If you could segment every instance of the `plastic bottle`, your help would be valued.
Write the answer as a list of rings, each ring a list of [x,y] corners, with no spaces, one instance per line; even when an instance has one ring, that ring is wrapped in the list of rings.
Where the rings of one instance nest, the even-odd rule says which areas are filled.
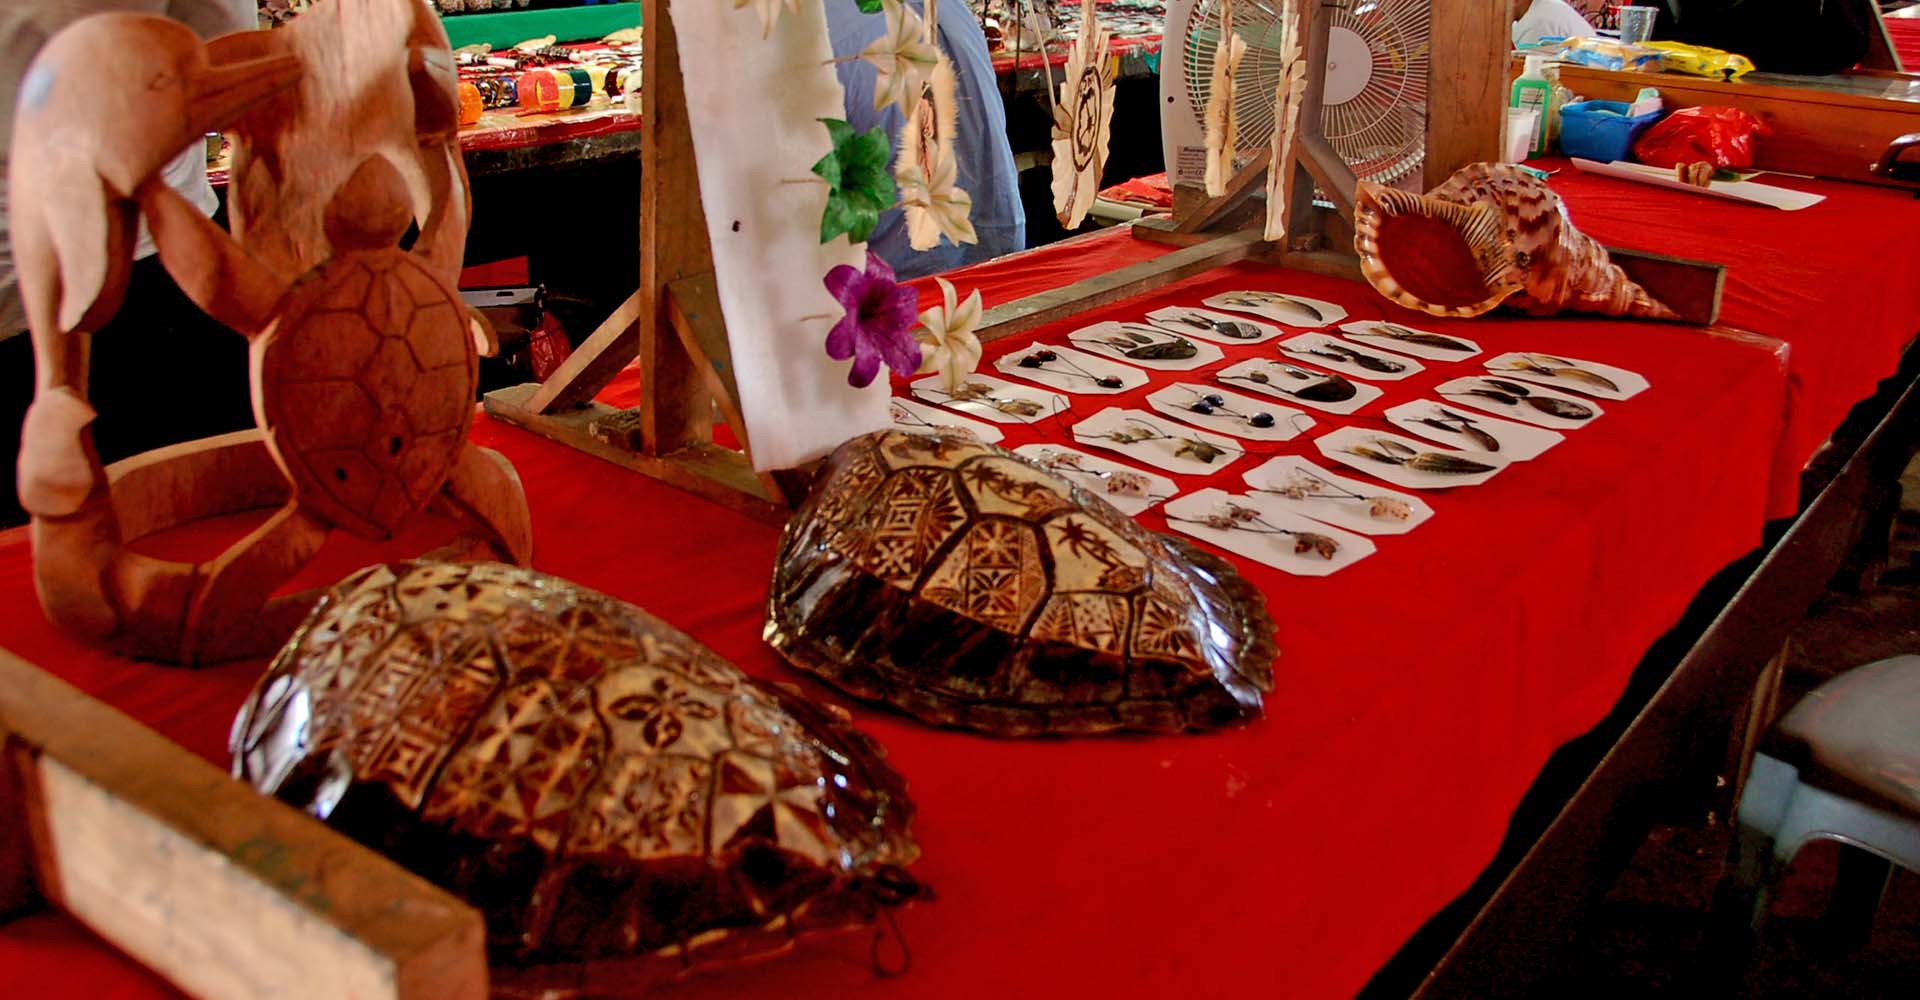
[[[1544,56],[1527,55],[1523,73],[1513,83],[1510,96],[1510,107],[1536,111],[1533,136],[1528,146],[1530,158],[1546,154],[1549,132],[1548,117],[1550,110],[1552,84],[1546,79]]]

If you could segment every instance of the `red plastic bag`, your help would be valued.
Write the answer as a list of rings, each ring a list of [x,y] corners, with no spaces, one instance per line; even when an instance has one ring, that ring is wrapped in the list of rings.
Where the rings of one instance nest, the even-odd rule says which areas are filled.
[[[1700,106],[1675,111],[1643,133],[1633,145],[1633,157],[1641,163],[1664,168],[1683,163],[1708,162],[1718,169],[1741,169],[1753,166],[1754,137],[1771,134],[1771,129],[1755,116],[1736,108],[1720,106]]]

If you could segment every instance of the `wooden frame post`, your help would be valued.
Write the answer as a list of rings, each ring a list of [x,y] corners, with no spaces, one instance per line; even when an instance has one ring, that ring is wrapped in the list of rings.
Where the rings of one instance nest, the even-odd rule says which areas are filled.
[[[544,384],[516,386],[487,394],[484,408],[495,417],[773,523],[785,520],[796,490],[779,476],[755,473],[749,459],[751,444],[740,413],[725,325],[717,297],[676,37],[665,0],[643,0],[641,205],[639,287]],[[637,358],[642,396],[639,407],[620,411],[593,398]],[[733,430],[743,452],[715,444],[712,425],[716,409]]]
[[[488,994],[484,925],[478,912],[367,848],[233,779],[190,752],[10,653],[0,650],[0,915],[28,904],[35,896],[65,911],[191,995],[209,1000],[251,1000],[264,996],[348,996],[371,1000],[485,1000]]]

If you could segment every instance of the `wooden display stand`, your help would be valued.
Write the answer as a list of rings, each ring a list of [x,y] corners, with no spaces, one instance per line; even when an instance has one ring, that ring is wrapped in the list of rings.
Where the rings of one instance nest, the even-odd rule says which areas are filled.
[[[756,517],[779,523],[804,491],[803,480],[784,474],[758,474],[751,465],[750,441],[740,412],[725,324],[717,294],[688,118],[678,45],[665,0],[643,0],[643,27],[640,286],[545,383],[520,385],[486,394],[484,408],[493,416]],[[641,405],[620,411],[593,398],[636,358],[640,375]],[[731,429],[742,450],[728,449],[713,440],[716,410]]]
[[[265,996],[348,996],[369,1000],[483,1000],[489,995],[483,924],[478,912],[354,841],[227,776],[185,749],[10,653],[0,650],[0,918],[44,901],[70,914],[183,990],[204,1000],[253,1000]]]

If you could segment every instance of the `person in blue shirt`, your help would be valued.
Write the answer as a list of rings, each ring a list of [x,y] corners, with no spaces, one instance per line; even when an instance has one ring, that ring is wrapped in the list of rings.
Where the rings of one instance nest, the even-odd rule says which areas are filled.
[[[958,185],[972,197],[971,220],[978,237],[977,244],[956,246],[943,237],[934,249],[918,253],[910,247],[902,211],[896,207],[882,214],[868,245],[904,279],[935,273],[1025,248],[1025,222],[1002,103],[995,87],[995,75],[984,34],[965,0],[942,0],[937,7],[939,44],[955,66],[958,120],[956,147]],[[847,120],[857,131],[883,127],[890,142],[896,141],[904,116],[896,105],[874,111],[875,68],[856,59],[838,64],[837,71],[844,90]],[[885,32],[885,16],[860,12],[855,0],[823,0],[833,49],[836,57],[854,57]],[[923,0],[903,0],[917,13],[924,13]]]

